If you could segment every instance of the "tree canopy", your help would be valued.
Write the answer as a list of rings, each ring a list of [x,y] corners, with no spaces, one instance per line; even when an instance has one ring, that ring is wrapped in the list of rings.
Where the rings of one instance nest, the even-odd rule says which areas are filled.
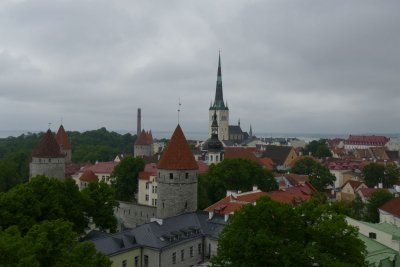
[[[303,174],[308,175],[310,183],[319,191],[322,192],[329,185],[333,186],[334,182],[336,179],[334,175],[330,173],[329,169],[325,167],[318,162],[309,157],[305,157],[297,161],[292,168],[292,172],[299,174]]]
[[[144,160],[140,157],[135,157],[129,156],[122,159],[119,163],[114,169],[111,175],[113,179],[113,187],[116,191],[116,196],[118,200],[129,201],[134,198],[134,194],[137,190],[138,180],[138,176],[139,172],[143,171],[145,164]]]
[[[213,267],[222,266],[344,266],[351,267],[366,266],[365,259],[365,244],[357,238],[358,230],[354,227],[348,225],[343,216],[336,213],[326,205],[317,204],[319,201],[310,201],[294,207],[290,205],[275,202],[266,197],[261,197],[255,205],[246,205],[232,216],[230,223],[225,227],[219,237],[218,248],[218,255],[212,258],[211,262]]]
[[[0,193],[0,227],[3,229],[16,225],[22,233],[27,232],[32,226],[45,220],[51,220],[62,219],[70,221],[73,225],[74,231],[81,233],[87,225],[88,221],[86,214],[93,215],[94,222],[100,226],[106,227],[110,226],[110,229],[115,229],[115,225],[111,224],[116,221],[104,223],[107,218],[97,218],[96,212],[100,213],[107,214],[112,213],[116,202],[112,202],[111,194],[102,188],[104,190],[92,190],[92,187],[83,193],[81,193],[73,180],[68,177],[64,182],[43,176],[37,176],[28,183],[21,184],[4,193]],[[101,205],[102,198],[108,199],[111,202],[107,205]],[[93,210],[94,203],[98,205],[95,213]]]
[[[364,167],[362,171],[365,182],[368,187],[372,187],[377,186],[380,182],[384,186],[382,187],[387,188],[391,187],[399,181],[400,175],[400,169],[394,163],[390,163],[386,165],[384,165],[377,163],[370,163]]]
[[[94,266],[111,266],[111,261],[103,254],[97,252],[93,243],[88,242],[78,243],[78,235],[73,230],[72,223],[61,220],[56,220],[52,221],[44,221],[30,228],[26,235],[22,235],[18,228],[14,226],[0,232],[0,266],[30,266],[34,267],[45,266],[65,267],[76,266]]]
[[[309,155],[311,153],[312,156],[319,158],[328,157],[332,157],[332,154],[327,144],[327,143],[326,139],[322,139],[318,140],[314,140],[312,141],[306,146],[304,151],[305,155]]]
[[[278,188],[277,184],[272,173],[268,170],[264,169],[258,164],[252,161],[238,158],[233,159],[225,159],[220,163],[216,165],[211,165],[207,173],[199,177],[198,195],[199,199],[199,209],[202,209],[226,196],[226,191],[231,190],[250,191],[255,184],[261,191],[272,191]]]

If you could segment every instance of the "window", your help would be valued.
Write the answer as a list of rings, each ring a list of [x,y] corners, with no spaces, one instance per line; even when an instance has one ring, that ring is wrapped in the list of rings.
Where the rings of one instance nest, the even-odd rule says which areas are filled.
[[[198,245],[198,254],[201,255],[202,253],[202,247],[201,243],[199,244]]]
[[[51,163],[51,158],[49,158],[49,163]]]
[[[134,267],[139,267],[139,256],[135,256],[134,261]]]
[[[190,257],[193,257],[193,246],[191,246],[190,249]]]
[[[154,206],[157,206],[157,199],[154,199]]]
[[[181,261],[184,261],[184,250],[181,250]]]
[[[212,163],[213,159],[213,155],[210,155],[210,160]]]
[[[216,154],[215,159],[218,163],[218,155],[217,156]]]
[[[170,179],[173,179],[173,173],[170,173],[169,176]]]
[[[149,260],[148,255],[144,255],[144,265],[142,266],[147,267],[149,266]]]
[[[377,236],[376,233],[372,232],[369,232],[369,238],[376,239]]]
[[[153,186],[152,189],[152,193],[157,193],[157,186]]]
[[[148,201],[149,199],[149,195],[147,193],[145,196],[145,200]]]
[[[122,263],[122,267],[127,267],[127,260],[123,260]]]
[[[149,189],[149,183],[146,183],[146,189]]]
[[[185,178],[188,179],[189,177],[189,173],[187,171],[185,174]]]
[[[176,252],[173,252],[172,255],[172,263],[175,264],[176,264]]]

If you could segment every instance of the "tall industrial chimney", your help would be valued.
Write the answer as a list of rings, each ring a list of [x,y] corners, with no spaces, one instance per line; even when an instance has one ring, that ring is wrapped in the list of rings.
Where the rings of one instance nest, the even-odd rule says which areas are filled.
[[[137,136],[139,136],[141,132],[141,108],[138,108],[137,113]]]

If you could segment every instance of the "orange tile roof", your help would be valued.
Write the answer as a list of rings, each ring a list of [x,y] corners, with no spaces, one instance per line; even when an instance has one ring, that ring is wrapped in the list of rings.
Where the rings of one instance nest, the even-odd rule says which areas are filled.
[[[186,139],[182,130],[179,124],[178,124],[160,160],[157,165],[158,169],[175,170],[198,170],[198,165],[194,158],[194,157]]]
[[[47,158],[62,158],[65,156],[61,154],[59,145],[54,137],[53,133],[52,133],[49,128],[48,130],[40,142],[33,151],[32,153],[32,157]]]
[[[393,198],[384,204],[378,209],[380,209],[394,215],[398,217],[400,217],[400,198]]]
[[[59,129],[56,135],[56,138],[57,142],[61,148],[66,149],[71,149],[71,144],[69,138],[64,129],[63,125],[60,125]]]
[[[142,180],[150,180],[151,175],[152,176],[155,176],[155,174],[151,172],[149,172],[143,171],[139,173],[139,179]]]
[[[92,170],[86,170],[79,179],[82,181],[92,182],[93,181],[98,181],[98,178]]]

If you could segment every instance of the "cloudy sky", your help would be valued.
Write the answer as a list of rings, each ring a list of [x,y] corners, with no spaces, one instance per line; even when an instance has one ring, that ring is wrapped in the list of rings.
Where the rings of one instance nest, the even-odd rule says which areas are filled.
[[[136,131],[136,109],[141,106],[143,126],[154,131],[171,130],[177,125],[178,98],[182,99],[181,124],[185,131],[207,132],[208,108],[215,92],[218,53],[221,49],[224,97],[229,103],[231,124],[236,124],[239,117],[246,131],[251,123],[256,133],[387,133],[400,132],[400,1],[338,0],[323,1],[311,0],[231,1],[203,0],[199,1],[71,0],[0,0],[0,130],[46,130],[50,121],[54,131],[62,120],[67,130],[84,130],[101,128]]]

